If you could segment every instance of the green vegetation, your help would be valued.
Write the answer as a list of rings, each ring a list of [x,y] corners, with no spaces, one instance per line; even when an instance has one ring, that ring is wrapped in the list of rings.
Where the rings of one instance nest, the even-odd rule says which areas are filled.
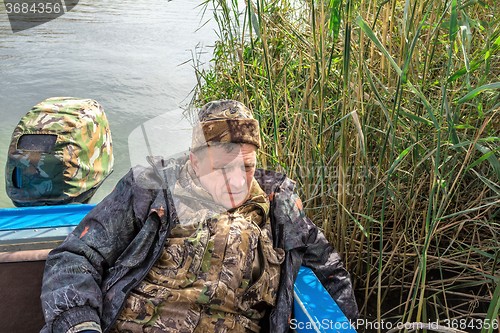
[[[219,40],[216,44],[211,69],[197,71],[199,81],[194,102],[200,104],[217,98],[234,98],[249,105],[260,121],[264,144],[260,158],[263,167],[285,172],[296,180],[308,213],[345,257],[348,268],[352,272],[362,317],[378,321],[426,322],[477,318],[498,320],[500,271],[500,150],[500,10],[496,0],[383,0],[248,1],[244,3],[207,0],[205,9],[214,7],[213,17],[218,23]],[[471,332],[471,327],[455,326]]]

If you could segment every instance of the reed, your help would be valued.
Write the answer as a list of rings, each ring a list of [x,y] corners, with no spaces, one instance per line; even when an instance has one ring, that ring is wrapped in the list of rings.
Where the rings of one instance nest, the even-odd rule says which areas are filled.
[[[500,59],[500,10],[495,1],[385,0],[244,1],[206,0],[204,9],[213,8],[213,18],[218,24],[219,39],[216,43],[210,69],[202,70],[195,66],[199,84],[193,101],[198,104],[217,98],[233,98],[250,105],[260,122],[264,146],[260,154],[261,166],[284,172],[297,181],[307,212],[344,256],[353,277],[362,317],[372,320],[451,323],[475,325],[471,318],[498,320],[499,298],[500,164],[499,159]]]

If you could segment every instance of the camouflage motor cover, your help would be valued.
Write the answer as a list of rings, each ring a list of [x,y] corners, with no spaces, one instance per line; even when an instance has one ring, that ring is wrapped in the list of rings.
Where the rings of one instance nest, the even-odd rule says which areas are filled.
[[[16,206],[49,205],[88,201],[100,185],[113,170],[112,140],[108,122],[102,107],[94,100],[69,97],[53,97],[45,100],[34,106],[20,121],[14,130],[8,152],[6,167],[6,189],[8,195]],[[54,138],[50,144],[38,144],[37,138],[43,139]],[[20,144],[23,140],[28,138],[33,142],[29,145]]]

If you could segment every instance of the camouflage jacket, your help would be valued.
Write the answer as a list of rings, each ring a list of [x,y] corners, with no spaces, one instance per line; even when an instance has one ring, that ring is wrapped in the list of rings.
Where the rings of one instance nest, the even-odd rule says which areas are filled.
[[[70,328],[81,323],[92,321],[100,324],[104,332],[109,331],[120,312],[130,290],[140,283],[160,255],[173,223],[177,218],[168,186],[161,186],[176,178],[180,165],[171,161],[157,160],[154,168],[135,167],[119,181],[113,192],[100,202],[68,236],[63,243],[52,251],[47,258],[42,287],[41,300],[46,323],[41,332],[66,333]],[[285,250],[276,307],[270,313],[267,327],[263,326],[263,332],[288,332],[293,302],[293,285],[301,264],[311,268],[348,318],[355,318],[358,314],[349,274],[344,268],[339,255],[326,240],[324,236],[303,212],[298,196],[294,192],[294,182],[281,174],[269,171],[257,170],[255,176],[261,187],[269,196],[271,206],[270,210],[274,246]]]

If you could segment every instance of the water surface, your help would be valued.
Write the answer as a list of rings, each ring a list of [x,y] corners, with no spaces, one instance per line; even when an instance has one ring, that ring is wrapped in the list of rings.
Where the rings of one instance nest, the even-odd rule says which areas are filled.
[[[198,1],[134,0],[111,1],[107,0],[81,0],[75,8],[57,19],[25,31],[12,33],[3,3],[0,3],[0,113],[2,118],[0,122],[0,207],[11,207],[12,203],[5,193],[5,163],[8,146],[12,132],[21,117],[34,105],[48,97],[59,96],[71,96],[94,99],[103,105],[111,127],[114,147],[115,171],[104,183],[91,201],[100,201],[115,185],[131,166],[128,148],[128,136],[138,125],[170,110],[185,106],[189,103],[196,80],[192,59],[194,54],[202,52],[201,61],[207,63],[215,37],[214,22],[209,21],[210,12],[204,18]]]

